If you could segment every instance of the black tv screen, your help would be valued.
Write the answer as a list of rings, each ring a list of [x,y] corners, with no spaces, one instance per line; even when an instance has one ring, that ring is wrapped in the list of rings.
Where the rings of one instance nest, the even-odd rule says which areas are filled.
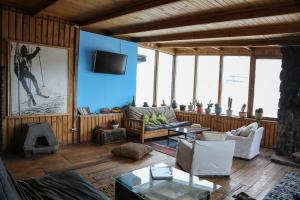
[[[125,74],[127,61],[127,55],[109,52],[101,51],[97,50],[99,51],[96,51],[94,61],[93,72],[100,73],[119,74]]]

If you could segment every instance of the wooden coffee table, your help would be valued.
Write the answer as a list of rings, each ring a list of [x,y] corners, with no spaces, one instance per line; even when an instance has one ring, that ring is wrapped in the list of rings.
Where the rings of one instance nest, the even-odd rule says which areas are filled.
[[[169,145],[170,136],[170,132],[176,132],[178,136],[179,135],[184,135],[185,139],[187,139],[187,137],[189,134],[193,134],[195,136],[197,134],[199,134],[203,132],[203,131],[207,131],[211,130],[211,128],[205,127],[198,128],[194,128],[190,126],[186,126],[182,127],[170,128],[168,130],[168,143]]]

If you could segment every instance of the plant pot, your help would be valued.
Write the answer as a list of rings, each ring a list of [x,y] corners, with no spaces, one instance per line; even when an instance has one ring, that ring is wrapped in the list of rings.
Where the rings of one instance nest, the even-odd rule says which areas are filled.
[[[188,105],[188,111],[194,111],[194,105]]]
[[[111,126],[113,129],[117,129],[119,126],[119,124],[113,124],[115,125],[111,125]]]
[[[180,111],[185,111],[186,109],[186,105],[180,105]]]
[[[216,115],[220,115],[222,111],[222,108],[220,107],[215,107],[215,113]]]
[[[255,119],[258,121],[260,121],[262,119],[263,115],[263,113],[257,113],[256,111],[255,115]]]
[[[203,107],[198,107],[197,105],[197,113],[201,113],[199,114],[203,113]]]
[[[228,116],[232,116],[232,110],[226,110],[226,115]]]
[[[175,100],[173,100],[171,105],[173,109],[177,109],[177,104]]]
[[[239,117],[244,118],[248,117],[247,116],[247,112],[239,112]]]
[[[205,111],[206,114],[210,114],[211,110],[210,108],[206,108]]]

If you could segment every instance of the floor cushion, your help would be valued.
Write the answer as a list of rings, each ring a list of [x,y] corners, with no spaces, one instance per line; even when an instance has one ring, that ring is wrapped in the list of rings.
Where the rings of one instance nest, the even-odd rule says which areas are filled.
[[[124,144],[114,148],[112,151],[112,154],[116,156],[124,157],[129,158],[135,160],[139,160],[152,151],[152,149],[150,146],[138,143],[129,142],[129,143]]]

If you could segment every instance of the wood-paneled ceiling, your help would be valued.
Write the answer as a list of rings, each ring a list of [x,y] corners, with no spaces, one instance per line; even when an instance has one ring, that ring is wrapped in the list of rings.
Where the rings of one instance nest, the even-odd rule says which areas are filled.
[[[125,39],[139,42],[143,44],[160,48],[193,48],[216,47],[259,46],[300,44],[300,0],[2,0],[0,4],[22,9],[34,15],[43,15],[56,16],[72,22],[78,25],[84,30],[103,34]]]

